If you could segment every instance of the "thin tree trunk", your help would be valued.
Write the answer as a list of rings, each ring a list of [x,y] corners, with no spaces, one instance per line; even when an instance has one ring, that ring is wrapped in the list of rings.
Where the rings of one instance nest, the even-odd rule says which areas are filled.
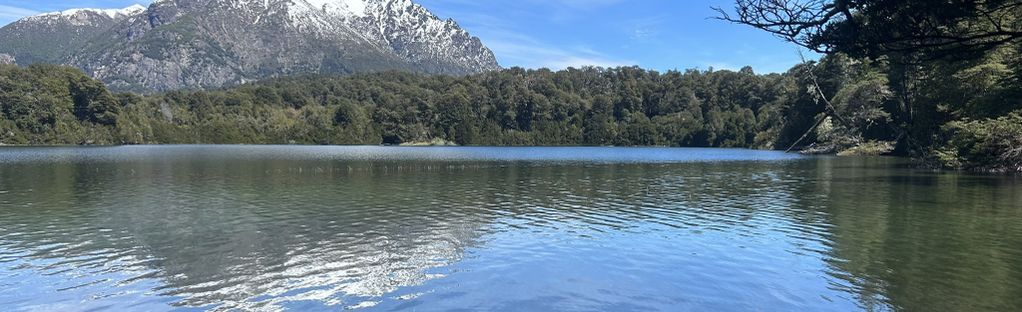
[[[799,144],[811,133],[817,128],[826,120],[828,116],[827,114],[823,114],[813,126],[807,131],[794,143],[784,152],[789,153]]]

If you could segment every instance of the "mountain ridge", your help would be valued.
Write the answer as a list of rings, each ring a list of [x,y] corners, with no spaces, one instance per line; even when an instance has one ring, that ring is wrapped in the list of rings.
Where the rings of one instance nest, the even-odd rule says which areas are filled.
[[[401,70],[433,74],[463,75],[501,69],[491,51],[451,19],[442,20],[420,5],[408,0],[157,0],[148,7],[134,6],[123,9],[74,9],[28,17],[0,28],[0,53],[9,54],[21,64],[50,63],[75,66],[117,90],[160,91],[186,88],[214,88],[269,78],[299,74],[346,74],[390,70]]]

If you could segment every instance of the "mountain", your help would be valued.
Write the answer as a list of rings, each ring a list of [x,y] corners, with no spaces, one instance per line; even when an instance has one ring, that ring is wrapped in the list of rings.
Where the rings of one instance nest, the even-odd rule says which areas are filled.
[[[143,6],[136,5],[120,10],[79,9],[49,13],[25,18],[10,24],[0,29],[0,53],[9,54],[18,60],[21,64],[44,63],[65,63],[71,52],[76,50],[82,46],[91,38],[98,34],[108,30],[116,24],[130,16],[137,15],[145,10]]]
[[[157,91],[184,88],[212,88],[272,77],[309,73],[342,74],[388,70],[403,70],[434,74],[462,75],[500,69],[492,52],[452,20],[441,20],[423,7],[409,0],[157,0],[148,7],[135,6],[118,10],[78,9],[29,17],[0,28],[0,53],[9,54],[21,65],[36,63],[56,63],[78,67],[117,90]]]

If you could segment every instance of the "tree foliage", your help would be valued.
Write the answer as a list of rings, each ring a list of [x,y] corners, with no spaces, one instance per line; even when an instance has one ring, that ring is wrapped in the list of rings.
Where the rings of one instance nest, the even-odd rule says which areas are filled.
[[[986,122],[1019,109],[1018,53],[1007,49],[977,60],[914,68],[915,80],[903,80],[897,73],[900,66],[885,59],[871,60],[836,54],[795,67],[783,74],[758,75],[750,67],[737,71],[696,70],[660,72],[633,67],[611,68],[570,68],[563,71],[512,69],[459,77],[390,72],[345,76],[308,76],[275,79],[218,90],[176,91],[153,95],[111,94],[102,84],[71,68],[42,65],[26,67],[0,66],[0,144],[156,144],[189,143],[308,144],[397,144],[423,142],[452,142],[463,145],[582,145],[730,147],[785,149],[798,141],[797,148],[828,152],[871,151],[898,143],[899,151],[924,156],[952,150],[948,144],[967,144],[967,133],[984,133]],[[941,163],[979,169],[973,162],[992,161],[961,149]],[[821,101],[821,95],[829,95],[830,101]],[[958,120],[975,120],[969,123],[952,123]]]
[[[814,110],[788,118],[796,128],[807,129],[808,119],[826,127],[817,130],[816,139],[828,151],[847,149],[854,145],[872,142],[871,138],[893,134],[899,150],[927,159],[948,158],[934,156],[953,154],[954,161],[940,161],[944,165],[962,168],[992,168],[1013,166],[1007,158],[973,157],[966,150],[977,150],[972,142],[995,134],[984,130],[1012,119],[1010,113],[1022,109],[1022,24],[1022,0],[951,0],[945,1],[861,0],[735,0],[735,14],[719,8],[719,18],[764,30],[806,48],[827,54],[818,64],[806,64],[804,70],[824,76],[834,74],[838,81],[824,77],[816,88],[820,94],[833,95],[836,107],[820,110],[815,119],[806,117]],[[1013,142],[1009,140],[993,139],[1000,142]]]
[[[70,68],[47,66],[18,67],[6,66],[0,76],[4,109],[1,119],[9,135],[0,137],[2,143],[73,144],[88,142],[116,144],[169,143],[228,143],[395,144],[441,140],[467,145],[636,145],[753,147],[763,124],[759,119],[783,94],[767,90],[785,78],[781,75],[756,75],[748,68],[740,72],[718,71],[655,72],[632,67],[608,69],[586,68],[559,71],[512,69],[465,77],[432,76],[395,72],[338,77],[311,76],[279,79],[212,91],[176,91],[142,97],[131,94],[112,95],[99,83]]]
[[[951,133],[950,143],[934,155],[946,166],[971,169],[999,171],[1009,171],[1022,172],[1022,112],[1016,112],[994,119],[967,121],[955,121],[946,125],[945,129]]]
[[[1022,0],[952,0],[930,1],[878,0],[735,0],[735,15],[718,7],[721,19],[752,26],[766,31],[811,50],[829,54],[841,52],[859,57],[877,57],[893,53],[906,54],[921,53],[933,57],[961,56],[987,52],[1005,44],[1020,42],[1022,36]]]

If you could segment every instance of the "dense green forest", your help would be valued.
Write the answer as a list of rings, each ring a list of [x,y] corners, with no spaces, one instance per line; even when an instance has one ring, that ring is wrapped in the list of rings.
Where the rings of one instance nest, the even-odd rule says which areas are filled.
[[[1022,32],[1015,32],[1020,5],[985,3],[928,5],[910,1],[800,1],[780,2],[737,0],[737,17],[722,15],[722,19],[763,29],[824,55],[819,61],[804,62],[784,73],[761,75],[746,67],[738,71],[697,70],[660,72],[633,67],[609,68],[570,68],[562,71],[510,69],[460,77],[391,72],[346,76],[312,76],[284,78],[210,91],[178,91],[144,96],[114,92],[75,69],[45,64],[26,67],[0,66],[0,144],[160,144],[183,143],[323,144],[398,144],[418,142],[450,142],[462,145],[577,145],[737,147],[791,150],[813,153],[911,155],[929,165],[975,170],[1022,171],[1022,41]],[[798,7],[804,3],[824,3],[829,5]]]
[[[337,77],[311,76],[279,79],[213,91],[178,91],[154,95],[112,94],[96,81],[71,68],[37,65],[23,68],[9,66],[0,68],[3,142],[10,144],[74,144],[259,143],[339,144],[397,144],[441,139],[463,145],[650,145],[677,146],[777,147],[778,136],[762,131],[781,127],[782,121],[774,110],[797,94],[794,81],[783,75],[756,75],[750,71],[697,71],[660,73],[631,67],[610,69],[590,68],[559,71],[512,69],[465,77],[433,76],[396,72]]]
[[[881,63],[864,62],[838,55],[826,57],[820,62],[800,65],[783,74],[756,75],[750,68],[734,71],[657,72],[632,67],[567,69],[562,71],[511,69],[464,77],[434,76],[395,72],[338,77],[310,76],[272,80],[213,91],[179,91],[145,96],[109,92],[101,83],[72,68],[44,65],[0,68],[0,142],[6,144],[161,144],[186,143],[319,144],[394,144],[442,140],[464,145],[648,145],[787,149],[808,133],[796,147],[816,152],[877,153],[920,151],[906,145],[899,125],[889,112],[898,108]],[[990,149],[1019,147],[1022,119],[1006,101],[1008,96],[995,93],[1013,91],[998,84],[998,76],[986,77],[987,85],[968,84],[957,80],[974,80],[970,74],[995,75],[1014,72],[987,70],[1000,64],[981,63],[938,78],[956,80],[933,85],[934,98],[967,97],[960,102],[942,103],[924,154],[916,156],[941,156],[940,162],[953,167],[987,166],[1004,162],[978,158],[991,156]],[[832,105],[841,120],[824,115]],[[830,102],[822,101],[820,94],[834,94]],[[960,114],[979,118],[952,118]]]

